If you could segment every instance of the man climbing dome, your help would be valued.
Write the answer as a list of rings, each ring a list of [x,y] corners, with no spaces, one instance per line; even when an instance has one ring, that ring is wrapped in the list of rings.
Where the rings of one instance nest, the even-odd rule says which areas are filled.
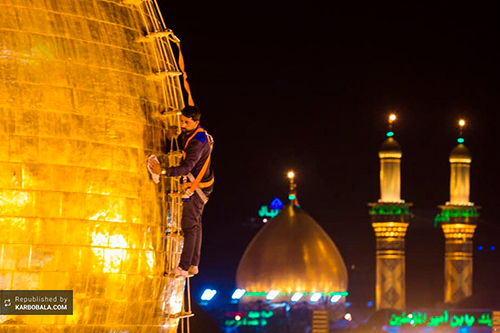
[[[184,236],[184,244],[179,265],[171,273],[178,276],[196,275],[199,271],[198,267],[200,260],[202,236],[202,215],[204,207],[213,189],[214,177],[210,159],[213,141],[212,137],[200,126],[201,111],[195,106],[188,106],[183,109],[180,118],[181,133],[179,137],[179,146],[184,150],[184,158],[179,166],[166,168],[163,172],[167,176],[186,176],[188,180],[182,185],[185,190],[183,197],[183,211],[181,225]],[[156,158],[149,158],[148,167],[152,174],[158,176],[162,171],[162,167]]]

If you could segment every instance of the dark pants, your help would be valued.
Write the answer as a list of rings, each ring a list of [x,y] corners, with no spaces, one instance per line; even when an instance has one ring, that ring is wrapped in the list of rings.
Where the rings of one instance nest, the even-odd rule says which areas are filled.
[[[202,236],[202,215],[205,204],[198,194],[196,192],[191,197],[189,201],[183,203],[183,212],[181,225],[184,235],[184,243],[179,266],[182,270],[188,270],[190,266],[199,266],[201,250]],[[203,190],[203,191],[208,198],[214,186],[209,187]]]

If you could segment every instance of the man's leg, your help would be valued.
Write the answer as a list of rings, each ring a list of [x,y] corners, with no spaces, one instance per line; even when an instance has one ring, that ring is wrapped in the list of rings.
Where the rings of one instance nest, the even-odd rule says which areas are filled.
[[[184,235],[184,243],[179,266],[183,270],[187,271],[192,264],[191,264],[197,245],[197,238],[201,239],[201,221],[200,217],[204,204],[200,197],[195,193],[188,201],[183,203],[183,214],[181,224]]]
[[[194,266],[198,267],[200,262],[201,251],[202,239],[202,217],[204,206],[204,204],[200,212],[199,218],[199,222],[198,222],[200,226],[199,230],[196,236],[195,245],[193,255],[191,262],[191,266]]]
[[[191,263],[191,267],[192,266],[198,267],[200,262],[201,253],[202,239],[202,217],[204,209],[206,202],[205,202],[201,208],[199,216],[199,223],[200,227],[199,232],[197,236],[195,244],[196,244]],[[208,199],[213,190],[213,186],[210,187],[203,190],[203,191]]]

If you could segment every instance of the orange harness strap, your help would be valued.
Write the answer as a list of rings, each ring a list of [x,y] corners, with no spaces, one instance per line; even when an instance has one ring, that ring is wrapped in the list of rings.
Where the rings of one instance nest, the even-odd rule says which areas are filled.
[[[186,149],[189,143],[196,134],[202,132],[206,132],[205,130],[199,127],[198,127],[194,133],[188,138],[184,146],[184,150]]]
[[[200,183],[202,178],[205,174],[208,168],[209,162],[210,162],[210,158],[211,156],[209,155],[202,168],[195,180],[191,185],[190,189],[191,193],[194,193],[198,187]],[[213,178],[212,181],[213,183]]]
[[[198,187],[203,188],[204,188],[208,187],[212,185],[214,181],[214,178],[210,181],[205,183],[201,183],[204,186],[200,186],[200,184],[201,180],[205,174],[208,168],[209,162],[210,164],[211,155],[209,155],[204,164],[201,170],[194,181],[195,182],[192,182],[190,187],[189,190],[192,194]],[[203,132],[207,133],[206,132],[203,128],[198,128],[188,139],[185,144],[184,149],[184,151],[187,147],[192,138],[198,133]]]

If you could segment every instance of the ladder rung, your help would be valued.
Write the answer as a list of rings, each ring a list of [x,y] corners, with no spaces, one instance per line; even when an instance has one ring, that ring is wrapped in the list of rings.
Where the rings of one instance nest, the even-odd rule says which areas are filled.
[[[187,278],[183,276],[178,276],[172,273],[166,272],[164,272],[164,276],[167,276],[171,278]],[[194,276],[193,274],[190,274],[186,277],[189,278],[190,278]],[[176,253],[180,253],[182,252],[178,252]]]
[[[165,30],[167,31],[163,31],[153,32],[148,34],[142,37],[137,40],[139,42],[147,42],[152,41],[158,38],[169,38],[171,34],[172,35],[173,35],[173,31],[171,30]]]
[[[124,5],[125,4],[136,5],[140,5],[144,2],[148,0],[123,0]]]
[[[169,314],[166,315],[167,318],[177,319],[193,317],[194,315],[194,313],[190,312],[182,312],[180,313],[171,315]]]
[[[178,76],[182,75],[182,73],[178,71],[162,71],[155,73],[148,76],[147,79],[150,80],[156,81],[160,81],[170,76]]]

